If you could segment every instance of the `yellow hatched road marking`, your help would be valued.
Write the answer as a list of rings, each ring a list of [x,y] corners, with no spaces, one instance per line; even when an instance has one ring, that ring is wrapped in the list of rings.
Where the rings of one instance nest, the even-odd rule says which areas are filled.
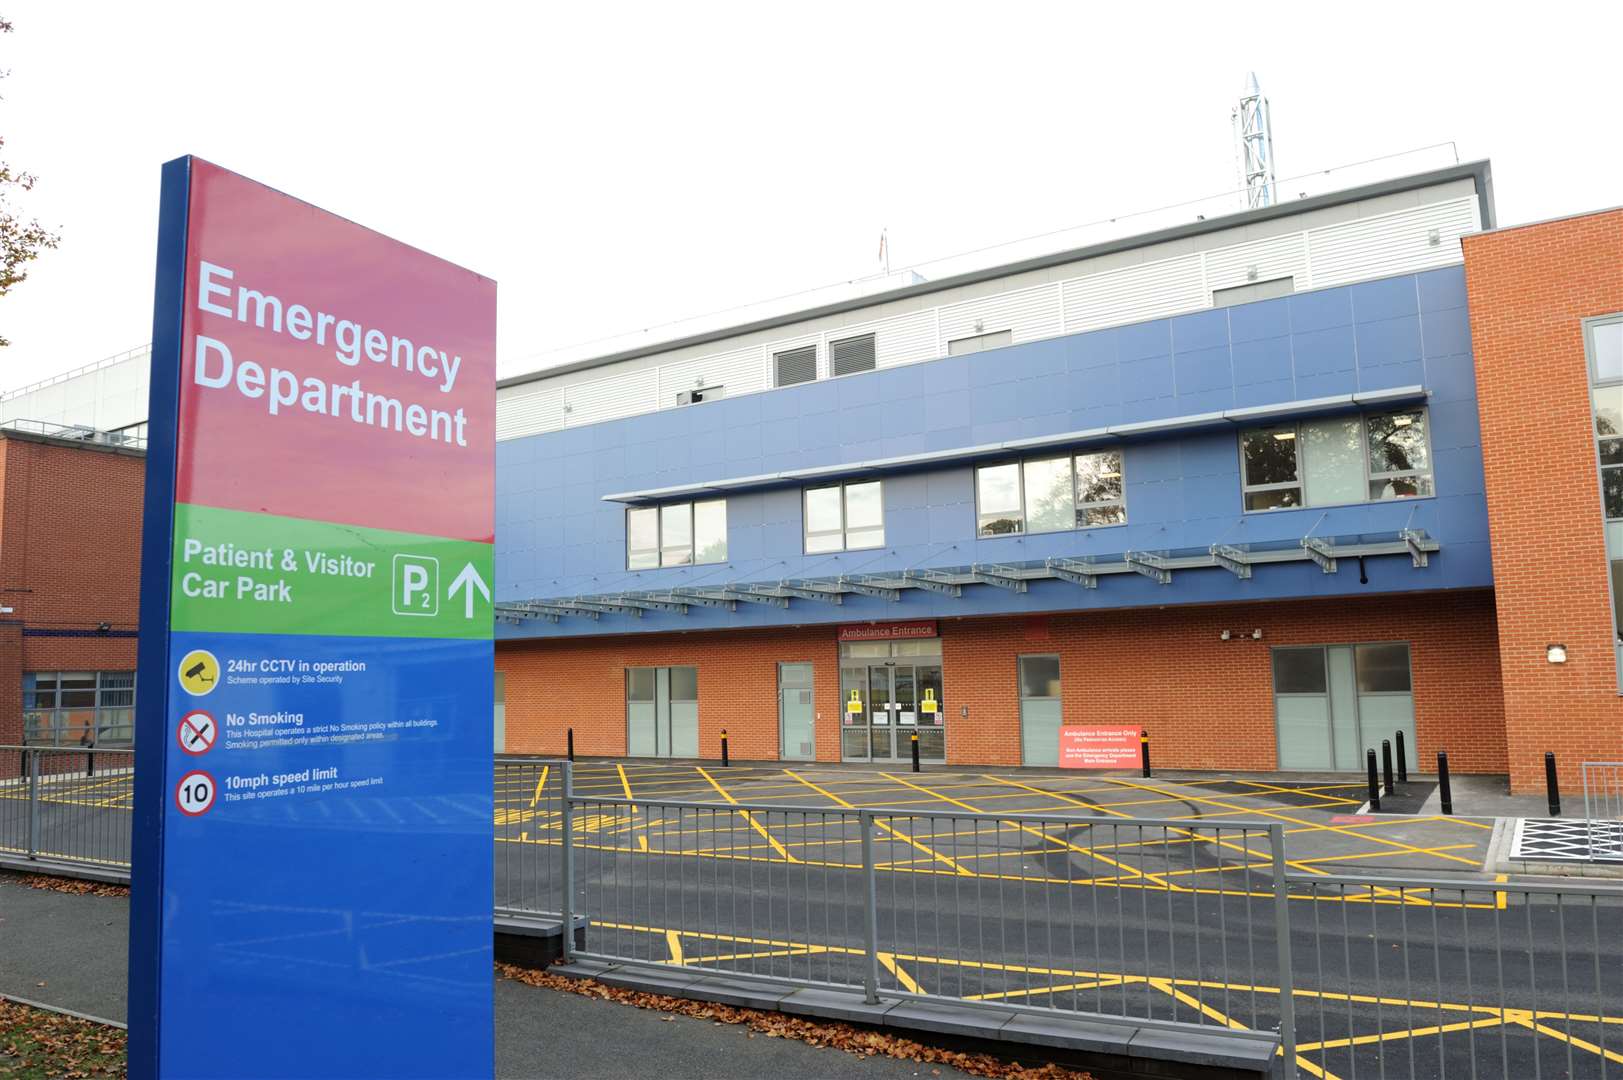
[[[619,778],[624,794],[627,799],[635,799],[624,766],[620,764],[616,764],[616,768],[618,772]]]
[[[778,840],[747,810],[737,811],[747,823],[759,834],[788,862],[797,863],[803,861],[794,855]],[[728,803],[736,805],[737,801],[704,767],[698,767],[697,771]]]
[[[536,786],[530,802],[531,809],[536,806],[548,777],[550,765],[544,765],[541,773],[540,778]]]
[[[975,872],[958,863],[954,860],[937,852],[885,823],[875,820],[875,824],[903,842],[908,844],[950,867],[958,874],[966,876],[975,876]],[[847,809],[860,809],[847,801],[801,776],[792,770],[785,769],[784,773],[804,784],[812,790]]]
[[[679,934],[676,930],[666,930],[666,938],[671,962],[678,964],[684,963],[684,956]]]
[[[1013,823],[1020,831],[1040,837],[1048,842],[1060,844],[1072,851],[1098,860],[1123,871],[1175,891],[1187,891],[1180,886],[1174,885],[1158,875],[1149,873],[1104,855],[1091,848],[1084,848],[1052,836],[1041,830],[1023,823]],[[880,773],[888,779],[925,793],[971,812],[982,813],[980,809],[968,803],[932,791],[924,787],[886,773]]]
[[[877,957],[880,963],[895,976],[899,984],[907,991],[913,993],[923,993],[921,986],[896,961],[895,955],[887,952],[878,952]]]

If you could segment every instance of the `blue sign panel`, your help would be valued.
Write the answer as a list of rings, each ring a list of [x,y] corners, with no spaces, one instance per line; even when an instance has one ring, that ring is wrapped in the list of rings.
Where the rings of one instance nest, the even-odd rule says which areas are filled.
[[[165,165],[157,282],[144,537],[130,962],[130,1073],[131,1077],[468,1077],[492,1075],[492,545],[495,283],[206,163],[187,157]]]

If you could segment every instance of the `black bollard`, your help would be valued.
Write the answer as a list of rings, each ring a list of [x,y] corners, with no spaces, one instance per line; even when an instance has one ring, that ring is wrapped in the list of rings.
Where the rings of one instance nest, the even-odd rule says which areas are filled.
[[[1397,731],[1395,735],[1395,742],[1397,777],[1400,782],[1407,783],[1408,776],[1405,739],[1402,731]]]
[[[1443,815],[1453,815],[1453,808],[1447,756],[1446,751],[1439,751],[1437,755],[1437,767],[1441,805],[1441,811]]]
[[[920,760],[919,739],[918,734],[915,730],[910,736],[911,750],[911,761],[912,771],[916,773],[920,771]]]
[[[1380,812],[1380,789],[1377,771],[1376,752],[1372,748],[1367,750],[1367,776],[1369,809],[1374,812]]]
[[[1384,781],[1385,792],[1389,795],[1394,794],[1394,765],[1390,740],[1382,740],[1382,759],[1383,769],[1382,773]]]
[[[1548,810],[1551,817],[1561,817],[1561,805],[1556,760],[1554,752],[1545,752],[1545,768],[1548,804]]]
[[[726,729],[722,729],[720,737],[721,755],[721,763],[724,768],[730,766],[728,743],[728,738]]]
[[[573,728],[567,729],[567,759],[572,762],[575,761],[575,754]]]
[[[1150,744],[1147,729],[1141,729],[1140,735],[1141,747],[1141,757],[1142,777],[1147,778],[1152,777]]]

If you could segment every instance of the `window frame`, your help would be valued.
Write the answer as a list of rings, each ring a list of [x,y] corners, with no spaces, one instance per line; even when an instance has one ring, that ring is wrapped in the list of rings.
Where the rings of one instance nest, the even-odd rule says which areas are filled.
[[[688,568],[709,565],[723,565],[729,561],[730,551],[727,522],[727,498],[680,501],[678,502],[626,506],[623,516],[624,541],[623,546],[626,570],[637,573],[648,571]],[[722,510],[723,534],[724,540],[722,558],[700,561],[697,530],[698,506],[720,503]],[[664,520],[666,511],[685,508],[687,512],[688,528],[688,562],[665,564]],[[631,526],[632,515],[640,512],[653,512],[655,528],[655,547],[640,549],[645,555],[651,552],[655,561],[650,565],[632,565]]]
[[[1581,330],[1585,359],[1587,389],[1590,401],[1589,422],[1590,440],[1595,458],[1596,492],[1603,545],[1606,561],[1605,583],[1608,594],[1608,608],[1612,618],[1612,637],[1614,648],[1614,693],[1623,698],[1623,619],[1619,619],[1617,590],[1613,579],[1612,564],[1623,559],[1623,551],[1612,552],[1609,534],[1614,522],[1623,526],[1623,518],[1608,518],[1606,503],[1606,472],[1608,468],[1618,469],[1623,467],[1606,465],[1601,452],[1602,437],[1598,431],[1595,395],[1597,390],[1623,387],[1623,374],[1602,380],[1598,368],[1598,353],[1595,330],[1602,326],[1623,325],[1623,311],[1582,319]]]
[[[975,465],[972,481],[975,503],[975,540],[992,540],[1018,536],[1043,535],[1122,527],[1129,524],[1126,475],[1127,454],[1122,446],[1092,450],[1073,450],[1065,453],[989,461]],[[1027,494],[1026,469],[1028,464],[1053,461],[1060,458],[1067,460],[1070,480],[1072,524],[1066,527],[1035,530],[1030,527],[1030,512]],[[1013,467],[1015,473],[1018,507],[1015,513],[1019,528],[1005,533],[988,533],[983,531],[983,518],[987,516],[982,504],[981,474],[984,470]],[[1082,501],[1077,461],[1083,458],[1101,457],[1113,454],[1117,456],[1121,488],[1120,499]],[[1095,523],[1081,523],[1077,520],[1089,509],[1120,507],[1121,521]],[[1008,516],[998,513],[999,518]]]
[[[885,510],[885,500],[883,478],[840,482],[802,488],[802,553],[809,556],[831,555],[851,551],[877,550],[886,547]],[[877,543],[852,547],[849,542],[850,524],[848,488],[872,484],[877,488],[879,504],[879,527],[880,537]],[[839,500],[840,525],[838,531],[840,547],[813,551],[809,545],[811,535],[808,502],[813,493],[836,490],[840,493]],[[824,529],[817,532],[820,537],[834,535],[834,530]]]
[[[836,338],[829,338],[826,343],[828,359],[828,372],[830,378],[842,378],[878,370],[877,331],[868,331]],[[871,367],[840,373],[835,370],[835,353],[836,347],[867,338],[873,363]]]
[[[818,365],[820,360],[818,342],[810,342],[774,350],[770,352],[770,371],[772,387],[774,389],[806,384],[819,381]],[[780,381],[780,358],[792,354],[808,352],[811,354],[811,377],[787,383]]]
[[[28,671],[23,673],[24,697],[22,712],[24,744],[32,746],[89,746],[130,747],[134,745],[135,731],[134,700],[138,680],[136,670]],[[94,737],[90,743],[62,742],[65,727],[59,714],[89,716],[88,732]],[[91,703],[87,705],[68,705],[63,703],[62,681],[64,676],[90,677],[91,688],[79,687],[70,692],[91,694]],[[100,736],[105,732],[127,732],[127,737],[104,741]],[[47,706],[37,705],[41,692],[50,692],[52,703]],[[42,691],[41,683],[48,683],[50,689]],[[110,700],[122,695],[123,701]]]
[[[1236,439],[1240,485],[1239,501],[1242,514],[1264,514],[1295,510],[1410,502],[1436,497],[1436,464],[1429,405],[1422,403],[1414,406],[1363,412],[1325,414],[1331,418],[1356,416],[1359,424],[1360,454],[1364,492],[1369,492],[1373,482],[1416,477],[1425,478],[1429,490],[1425,493],[1385,499],[1369,496],[1358,500],[1321,503],[1311,503],[1304,453],[1303,423],[1320,417],[1297,418],[1285,422],[1241,429]],[[1418,413],[1421,419],[1427,468],[1376,472],[1371,466],[1370,419]],[[1286,430],[1292,431],[1295,453],[1295,480],[1250,485],[1247,481],[1246,438],[1258,432],[1274,433]],[[1298,505],[1251,508],[1248,504],[1249,495],[1291,489],[1301,492]]]

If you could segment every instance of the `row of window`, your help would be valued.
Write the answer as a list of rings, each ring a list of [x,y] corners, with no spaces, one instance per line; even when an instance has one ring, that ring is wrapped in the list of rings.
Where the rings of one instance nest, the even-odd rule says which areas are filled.
[[[876,334],[868,333],[828,342],[829,372],[834,377],[876,370]],[[817,377],[817,344],[810,344],[773,353],[774,386],[781,387],[814,381]],[[947,342],[947,355],[954,356],[1005,347],[1013,343],[1012,330],[1005,329],[953,339]],[[719,393],[704,392],[709,396],[719,396]],[[696,396],[691,401],[705,400]]]
[[[1329,417],[1245,432],[1242,436],[1244,507],[1249,511],[1337,504],[1432,495],[1433,483],[1425,411],[1417,409],[1378,415]]]
[[[1244,507],[1249,512],[1428,496],[1434,489],[1425,410],[1412,409],[1390,413],[1333,417],[1246,431],[1240,437]],[[1123,452],[1110,450],[995,463],[975,469],[976,535],[984,538],[1104,527],[1127,524]],[[634,570],[726,562],[728,555],[725,499],[634,508],[627,511],[627,566]],[[803,496],[804,553],[815,554],[878,548],[885,544],[882,482],[875,480],[806,489]],[[1596,412],[1609,517],[1623,518],[1623,386],[1596,391]],[[1616,401],[1603,411],[1602,394]]]

